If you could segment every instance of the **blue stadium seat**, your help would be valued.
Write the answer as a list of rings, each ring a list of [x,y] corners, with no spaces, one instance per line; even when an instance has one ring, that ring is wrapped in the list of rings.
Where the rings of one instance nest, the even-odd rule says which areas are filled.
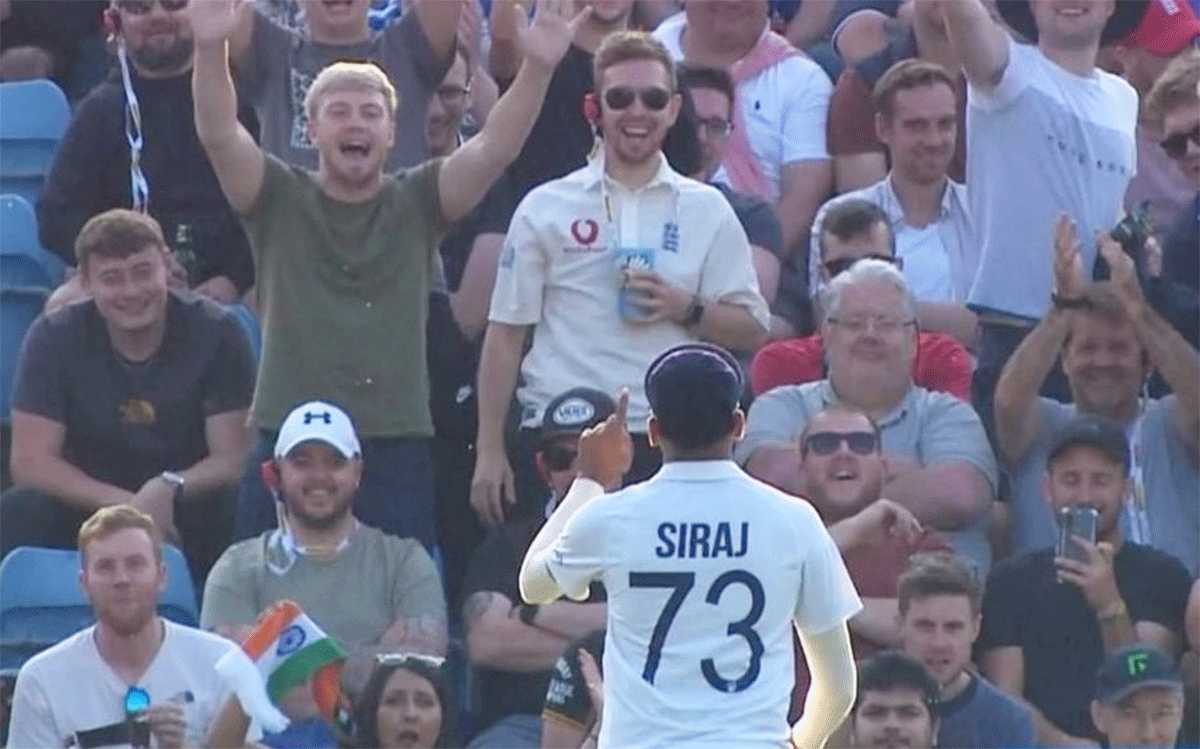
[[[79,584],[80,559],[78,551],[29,547],[18,547],[10,552],[0,564],[0,669],[17,669],[33,655],[94,623],[92,608]],[[168,570],[167,588],[159,597],[159,612],[163,617],[188,626],[196,626],[198,619],[195,593],[184,557],[177,548],[164,544],[164,555]]]
[[[10,422],[11,405],[17,367],[21,347],[29,327],[40,314],[48,297],[48,291],[40,288],[0,286],[0,423],[6,424]]]
[[[62,283],[65,273],[65,266],[59,258],[42,248],[38,236],[36,216],[30,203],[19,195],[3,194],[0,198],[0,286],[38,287],[52,290]]]
[[[34,80],[0,84],[0,192],[20,194],[31,202],[35,201],[51,165],[59,142],[65,132],[70,116],[70,110],[66,97],[56,84],[48,80]]]

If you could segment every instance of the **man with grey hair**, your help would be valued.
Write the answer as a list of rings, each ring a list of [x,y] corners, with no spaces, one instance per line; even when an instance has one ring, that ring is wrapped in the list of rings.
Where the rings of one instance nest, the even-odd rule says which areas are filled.
[[[863,411],[879,424],[889,474],[882,494],[912,511],[922,523],[943,532],[959,554],[971,559],[982,573],[989,569],[991,557],[987,529],[997,484],[996,463],[977,413],[960,399],[916,386],[911,378],[918,337],[915,300],[900,271],[888,261],[864,258],[835,277],[826,288],[822,333],[828,365],[828,378],[801,385],[781,386],[759,397],[750,408],[745,438],[738,445],[734,458],[752,475],[799,497],[809,491],[794,459],[795,443],[811,418],[837,403]]]

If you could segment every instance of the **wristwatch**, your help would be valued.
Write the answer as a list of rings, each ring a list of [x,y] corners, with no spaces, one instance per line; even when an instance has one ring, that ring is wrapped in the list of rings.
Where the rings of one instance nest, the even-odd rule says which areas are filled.
[[[164,471],[160,474],[160,478],[174,490],[174,498],[178,499],[182,496],[186,482],[183,476],[178,473],[171,471]]]
[[[1091,308],[1092,304],[1088,298],[1083,296],[1077,297],[1065,297],[1060,295],[1055,291],[1051,297],[1054,307],[1061,310],[1083,309],[1087,309]]]
[[[705,310],[705,306],[698,295],[694,295],[687,312],[684,325],[689,327],[699,324],[703,316]]]
[[[533,604],[522,604],[519,608],[519,619],[525,624],[529,626],[534,626],[534,619],[539,612],[540,606]]]

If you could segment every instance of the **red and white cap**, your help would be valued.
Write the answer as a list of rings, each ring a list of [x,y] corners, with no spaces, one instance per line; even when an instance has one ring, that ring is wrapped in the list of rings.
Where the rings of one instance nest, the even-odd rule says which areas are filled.
[[[1194,41],[1200,34],[1200,20],[1187,0],[1150,0],[1146,14],[1141,23],[1122,43],[1127,47],[1140,47],[1159,57],[1173,57]]]

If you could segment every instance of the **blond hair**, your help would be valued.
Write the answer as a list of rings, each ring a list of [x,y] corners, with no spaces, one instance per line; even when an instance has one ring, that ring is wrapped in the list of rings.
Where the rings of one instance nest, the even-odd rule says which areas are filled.
[[[340,61],[333,63],[322,70],[313,81],[305,96],[304,107],[307,116],[310,121],[315,119],[321,98],[325,94],[335,91],[356,90],[367,90],[381,93],[386,101],[389,114],[394,120],[400,103],[398,95],[395,88],[384,71],[372,62],[360,63]]]
[[[651,60],[660,63],[668,73],[668,87],[673,93],[676,88],[676,76],[674,63],[668,52],[661,42],[649,33],[632,30],[615,31],[604,38],[594,56],[593,73],[596,87],[600,87],[604,71],[610,67],[626,62],[644,60]]]
[[[154,551],[156,561],[162,563],[161,535],[152,517],[133,506],[123,504],[104,507],[92,514],[82,525],[78,533],[78,547],[81,554],[82,562],[86,567],[86,547],[90,542],[106,538],[125,529],[142,529],[149,535]]]
[[[1158,78],[1146,98],[1146,113],[1159,122],[1174,109],[1184,106],[1195,106],[1200,95],[1200,51],[1190,49],[1175,58]]]

